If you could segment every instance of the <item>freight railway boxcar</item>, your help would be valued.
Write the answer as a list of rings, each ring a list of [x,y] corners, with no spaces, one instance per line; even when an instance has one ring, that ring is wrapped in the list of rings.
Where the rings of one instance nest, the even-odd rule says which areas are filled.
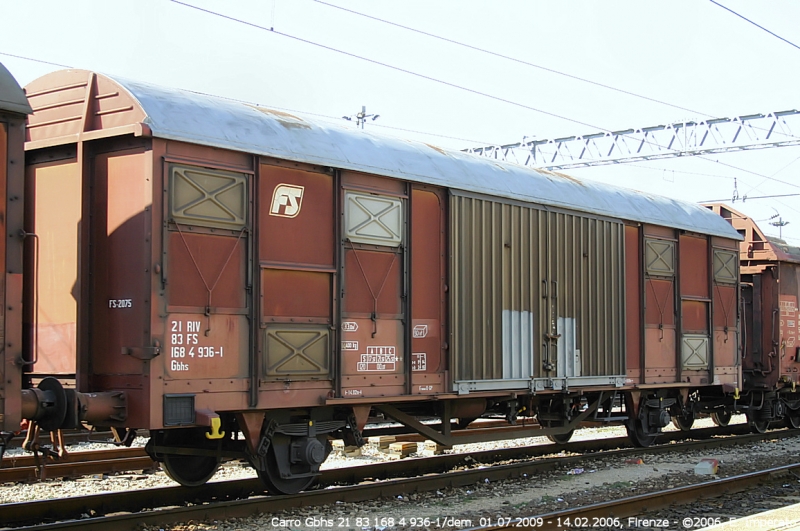
[[[19,429],[21,418],[21,408],[22,364],[32,358],[23,359],[22,317],[23,227],[22,201],[24,181],[24,153],[23,149],[25,120],[27,115],[32,112],[21,88],[5,67],[0,63],[0,204],[5,206],[0,218],[0,228],[6,236],[0,240],[0,260],[3,274],[0,279],[0,341],[3,347],[0,351],[0,431],[15,431]]]
[[[625,421],[640,442],[647,442],[673,415],[691,415],[706,389],[715,397],[739,382],[736,352],[737,234],[723,219],[698,206],[344,128],[318,124],[286,113],[218,98],[72,70],[46,75],[26,88],[33,109],[27,132],[26,221],[41,243],[28,251],[26,293],[41,292],[26,321],[39,329],[36,370],[49,375],[77,372],[77,418],[87,418],[83,404],[100,403],[101,423],[152,430],[149,450],[175,479],[190,486],[208,480],[222,456],[248,457],[273,492],[291,492],[309,486],[329,450],[329,435],[358,443],[369,414],[382,414],[449,445],[452,418],[461,426],[488,411],[514,422],[518,414],[537,417],[546,434],[565,436],[583,420]],[[438,416],[437,430],[421,423],[414,416]],[[36,418],[51,416],[41,406]],[[245,443],[230,435],[242,431]]]
[[[798,339],[798,298],[800,294],[800,248],[789,245],[784,240],[766,235],[752,219],[726,205],[710,203],[709,208],[727,220],[744,238],[740,245],[741,277],[742,281],[743,347],[742,371],[747,395],[744,402],[748,407],[747,413],[754,430],[762,432],[768,428],[769,421],[785,417],[792,427],[800,427],[800,399],[795,391],[800,379],[800,343]]]

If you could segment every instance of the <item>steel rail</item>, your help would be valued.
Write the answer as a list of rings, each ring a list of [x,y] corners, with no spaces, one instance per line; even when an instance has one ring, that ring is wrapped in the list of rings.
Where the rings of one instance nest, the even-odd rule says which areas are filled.
[[[576,528],[575,522],[588,521],[590,527],[620,527],[625,525],[624,519],[635,516],[641,516],[675,505],[682,505],[705,499],[711,499],[733,493],[741,492],[763,483],[791,473],[800,469],[800,464],[796,463],[749,473],[656,492],[549,513],[527,517],[510,518],[507,524],[467,529],[461,531],[486,531],[511,528],[534,528],[538,530],[559,530]],[[595,519],[607,519],[618,518],[621,525],[598,526],[592,525]],[[532,525],[520,525],[528,522]]]
[[[293,507],[331,504],[338,501],[355,502],[389,496],[471,485],[487,480],[496,481],[521,477],[593,459],[703,449],[800,435],[800,430],[782,430],[763,434],[751,434],[729,439],[719,438],[644,448],[630,448],[586,455],[562,456],[532,461],[525,459],[545,447],[508,448],[471,454],[453,454],[423,459],[414,459],[328,470],[323,473],[320,482],[322,486],[368,482],[361,485],[312,491],[293,496],[256,496],[246,499],[238,499],[263,490],[258,479],[250,479],[211,483],[192,489],[173,487],[94,495],[77,498],[48,500],[0,505],[0,519],[6,526],[57,519],[57,523],[36,525],[22,528],[28,530],[65,529],[80,529],[84,531],[110,529],[138,529],[142,524],[161,525],[190,520],[216,520],[275,512]],[[524,459],[516,463],[452,472],[453,467],[511,459]],[[81,515],[124,512],[159,507],[170,507],[165,509],[82,519]],[[389,477],[404,477],[410,475],[419,476],[409,479],[379,480]],[[560,447],[566,451],[572,451],[573,443]],[[547,445],[551,452],[555,445]],[[196,505],[185,507],[188,502]]]
[[[92,459],[88,459],[48,462],[40,467],[33,464],[21,465],[0,469],[0,483],[13,482],[29,482],[41,479],[64,478],[72,478],[95,474],[106,474],[139,470],[151,470],[159,467],[143,450],[127,456],[122,455],[114,456],[97,455]],[[33,458],[27,457],[26,461]]]
[[[5,456],[0,467],[0,483],[13,482],[25,482],[48,478],[78,477],[83,475],[102,474],[135,470],[148,470],[158,467],[142,448],[115,448],[106,450],[92,450],[68,453],[66,456],[53,460],[40,455],[38,464],[32,454]]]
[[[80,430],[65,430],[63,436],[64,442],[69,445],[80,443],[112,444],[113,434],[109,431],[98,431],[82,429]],[[8,448],[19,448],[27,435],[27,430],[23,430],[20,434],[14,437],[9,443]],[[48,432],[44,431],[40,436],[40,444],[45,445],[49,444]]]
[[[86,450],[71,452],[64,457],[48,461],[48,466],[71,463],[77,463],[101,460],[108,460],[146,456],[146,453],[142,447],[128,448],[125,447],[102,450]],[[6,455],[3,460],[3,468],[0,468],[0,475],[5,470],[16,467],[27,467],[36,465],[35,459],[33,455],[28,453],[19,455]]]

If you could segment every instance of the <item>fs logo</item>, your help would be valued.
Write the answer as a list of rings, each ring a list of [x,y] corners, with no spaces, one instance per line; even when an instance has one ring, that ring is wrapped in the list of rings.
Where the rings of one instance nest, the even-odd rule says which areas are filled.
[[[270,211],[270,215],[281,217],[294,218],[299,214],[301,207],[304,190],[303,186],[284,184],[279,184],[274,190],[272,202]]]

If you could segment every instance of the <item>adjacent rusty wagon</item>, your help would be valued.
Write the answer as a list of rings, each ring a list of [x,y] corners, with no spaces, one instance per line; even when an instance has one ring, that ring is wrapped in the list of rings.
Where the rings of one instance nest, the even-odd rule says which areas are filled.
[[[710,413],[722,418],[738,409],[741,383],[738,233],[726,220],[701,206],[340,127],[249,104],[75,70],[52,73],[25,87],[33,112],[27,123],[23,233],[29,233],[24,284],[25,312],[14,332],[29,337],[19,355],[36,364],[11,365],[22,388],[16,392],[34,405],[22,416],[58,429],[82,421],[114,426],[124,435],[150,430],[149,451],[180,484],[199,485],[210,479],[222,458],[248,458],[271,491],[284,494],[304,489],[314,481],[335,437],[360,445],[370,417],[392,419],[445,445],[499,438],[497,431],[459,430],[480,416],[534,417],[539,423],[527,431],[565,441],[581,422],[625,423],[635,443],[647,445],[671,419],[687,430],[696,415]],[[50,389],[72,376],[75,390]],[[2,429],[12,431],[20,416],[8,418]],[[22,209],[12,212],[21,225]]]
[[[730,222],[744,239],[740,244],[742,329],[742,365],[744,394],[742,401],[754,431],[765,432],[771,422],[784,419],[790,427],[800,427],[800,397],[796,390],[800,365],[800,344],[798,340],[798,298],[800,294],[800,248],[788,244],[779,238],[767,236],[752,219],[726,205],[712,204],[708,207]]]
[[[3,206],[3,214],[0,218],[0,228],[6,236],[0,244],[0,259],[3,273],[0,277],[0,321],[3,347],[0,351],[0,431],[12,431],[18,429],[22,418],[22,364],[33,359],[23,358],[22,305],[24,227],[23,223],[24,151],[25,119],[32,112],[23,91],[8,70],[0,63],[0,202]]]

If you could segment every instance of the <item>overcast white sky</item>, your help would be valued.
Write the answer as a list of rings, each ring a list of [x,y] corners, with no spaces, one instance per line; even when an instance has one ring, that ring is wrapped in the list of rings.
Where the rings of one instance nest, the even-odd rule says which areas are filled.
[[[185,0],[190,4],[276,30],[272,32],[209,14],[166,0],[113,1],[105,0],[0,0],[4,23],[0,38],[0,60],[23,85],[59,67],[4,55],[9,54],[318,115],[346,124],[340,117],[358,112],[363,104],[381,118],[366,125],[371,130],[459,149],[478,144],[506,144],[531,136],[542,139],[661,124],[711,116],[727,117],[800,108],[800,49],[769,34],[708,0],[588,0],[468,1],[405,0],[401,1],[325,0],[331,4],[696,111],[692,112],[634,97],[428,37],[311,0]],[[800,193],[800,147],[711,155],[707,161],[696,157],[568,170],[575,177],[595,179],[693,201],[732,197],[736,178],[740,197]],[[791,0],[751,1],[717,1],[800,47],[800,2]],[[783,237],[800,246],[800,196],[735,202],[732,207],[763,221],[777,213],[790,224],[783,228]],[[422,75],[519,104],[515,105],[426,79]],[[525,105],[568,118],[575,122],[523,108]],[[779,230],[762,221],[763,230],[776,236]],[[419,74],[402,73],[377,62]]]

